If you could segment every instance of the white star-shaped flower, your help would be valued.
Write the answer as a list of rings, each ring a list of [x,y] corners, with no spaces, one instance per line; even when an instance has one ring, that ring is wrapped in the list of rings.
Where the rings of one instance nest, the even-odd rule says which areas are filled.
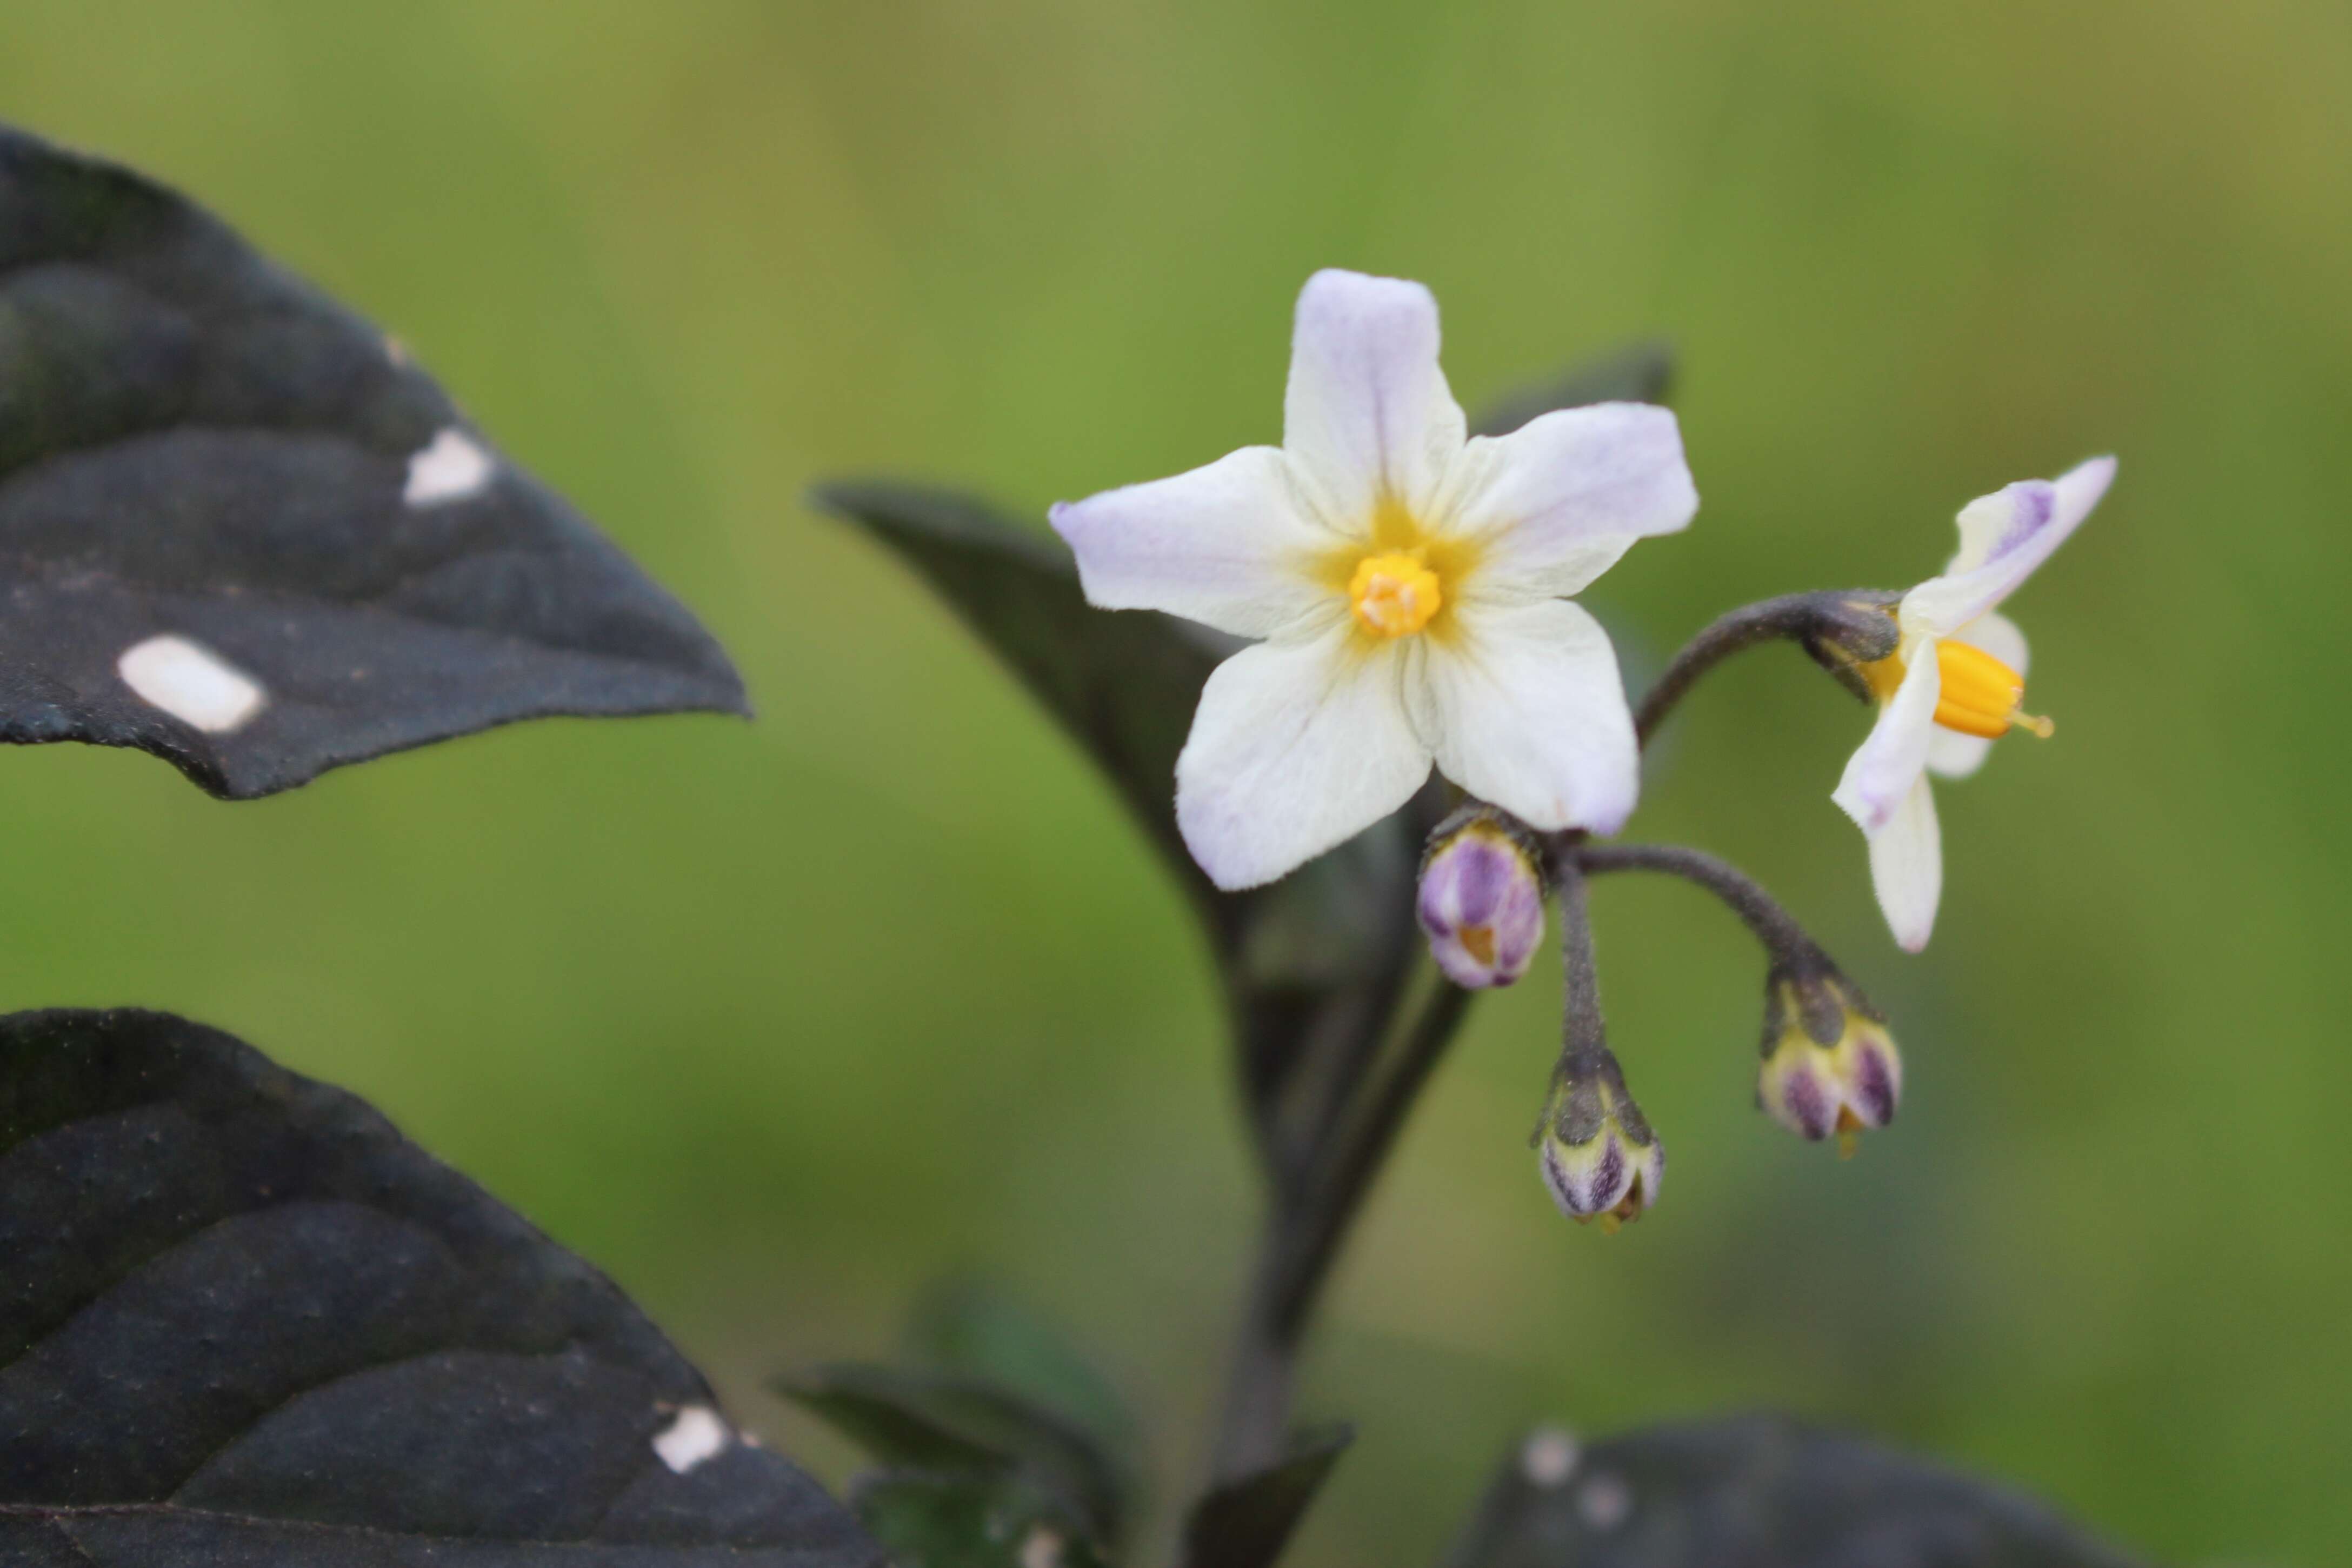
[[[1906,592],[1896,612],[1902,639],[1895,654],[1863,667],[1882,705],[1873,732],[1852,757],[1832,798],[1865,831],[1876,895],[1897,942],[1908,951],[1924,949],[1931,934],[1941,890],[1941,841],[1927,774],[1964,779],[1980,768],[1995,738],[2015,727],[2047,736],[2052,726],[2021,711],[2028,653],[2024,634],[1996,609],[2082,523],[2102,497],[2116,471],[2114,457],[2086,460],[2057,479],[2023,481],[1969,503],[1958,516],[1960,547],[1943,574]]]
[[[1087,600],[1100,608],[1163,610],[1259,642],[1220,664],[1206,685],[1176,771],[1177,821],[1192,855],[1219,886],[1236,890],[1274,880],[1396,810],[1423,784],[1432,763],[1457,785],[1540,829],[1615,831],[1636,802],[1638,752],[1615,655],[1598,622],[1567,600],[1605,571],[1640,538],[1683,529],[1698,505],[1673,414],[1654,406],[1614,402],[1546,413],[1508,436],[1471,438],[1440,368],[1438,311],[1430,291],[1413,283],[1328,269],[1309,279],[1297,303],[1282,446],[1249,446],[1198,470],[1054,507],[1052,523],[1075,551]]]

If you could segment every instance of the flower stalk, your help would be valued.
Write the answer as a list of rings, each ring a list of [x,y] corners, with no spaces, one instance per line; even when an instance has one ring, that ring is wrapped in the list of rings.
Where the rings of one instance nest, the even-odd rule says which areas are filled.
[[[1799,593],[1761,601],[1727,612],[1693,637],[1676,654],[1643,698],[1634,716],[1637,738],[1644,746],[1697,681],[1736,653],[1773,641],[1792,640],[1860,699],[1868,701],[1873,694],[1860,668],[1894,653],[1900,639],[1892,611],[1899,595],[1883,590],[1849,590]]]
[[[1573,864],[1589,875],[1627,871],[1660,872],[1679,877],[1708,891],[1738,916],[1766,952],[1774,971],[1800,974],[1836,973],[1836,965],[1785,908],[1752,878],[1717,856],[1684,846],[1637,844],[1587,845],[1567,852]]]

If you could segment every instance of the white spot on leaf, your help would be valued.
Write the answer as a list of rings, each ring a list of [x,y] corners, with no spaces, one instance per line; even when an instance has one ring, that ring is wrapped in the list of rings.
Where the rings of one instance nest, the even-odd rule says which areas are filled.
[[[1568,1431],[1557,1427],[1544,1427],[1529,1434],[1520,1454],[1521,1471],[1528,1481],[1535,1486],[1549,1489],[1564,1483],[1574,1472],[1581,1457],[1576,1440]]]
[[[684,1475],[725,1450],[732,1437],[723,1420],[708,1406],[689,1406],[680,1409],[672,1423],[651,1440],[656,1454],[674,1473]]]
[[[410,507],[430,506],[463,498],[483,488],[494,471],[494,460],[484,448],[460,430],[451,427],[440,431],[430,444],[411,455],[403,500]]]
[[[227,733],[242,727],[267,705],[265,689],[214,653],[184,637],[165,633],[142,641],[126,651],[118,660],[117,670],[124,684],[142,700],[205,733]]]

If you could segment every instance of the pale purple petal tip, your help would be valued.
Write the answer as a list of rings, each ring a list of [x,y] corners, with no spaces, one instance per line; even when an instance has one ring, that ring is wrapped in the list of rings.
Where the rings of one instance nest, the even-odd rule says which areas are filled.
[[[1959,513],[1960,549],[1942,575],[1916,586],[1903,599],[1901,615],[1906,631],[1941,636],[1954,633],[1999,606],[2080,526],[2105,492],[2117,466],[2112,457],[2096,457],[2078,465],[2054,481],[2024,480],[1972,502]]]
[[[2055,510],[2061,525],[2070,528],[2080,522],[2100,501],[2115,478],[2118,465],[2116,457],[2107,455],[2087,459],[2053,482],[2057,494]]]
[[[2029,543],[2056,516],[2056,490],[2051,482],[2043,480],[2027,480],[2008,485],[1999,495],[2007,503],[2008,517],[1985,551],[1981,565],[1993,565]]]
[[[1328,268],[1314,275],[1301,291],[1296,310],[1290,372],[1285,398],[1284,444],[1338,518],[1366,517],[1384,493],[1415,506],[1428,501],[1441,475],[1465,438],[1464,420],[1439,368],[1440,329],[1436,299],[1422,284]]]

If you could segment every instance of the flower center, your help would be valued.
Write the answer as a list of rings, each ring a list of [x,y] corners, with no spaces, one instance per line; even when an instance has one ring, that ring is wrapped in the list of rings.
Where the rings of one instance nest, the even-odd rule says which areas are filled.
[[[1417,548],[1409,550],[1385,551],[1366,556],[1359,561],[1349,582],[1348,593],[1357,622],[1372,634],[1388,639],[1415,634],[1428,625],[1444,602],[1439,577],[1426,563],[1426,550]]]
[[[1933,722],[1958,733],[1995,739],[2012,727],[2023,728],[2043,739],[2054,733],[2054,724],[2047,718],[2021,712],[2024,678],[2008,665],[1978,647],[1946,638],[1936,643],[1940,688]],[[1881,702],[1890,700],[1906,677],[1906,665],[1899,653],[1861,666],[1865,677]]]

